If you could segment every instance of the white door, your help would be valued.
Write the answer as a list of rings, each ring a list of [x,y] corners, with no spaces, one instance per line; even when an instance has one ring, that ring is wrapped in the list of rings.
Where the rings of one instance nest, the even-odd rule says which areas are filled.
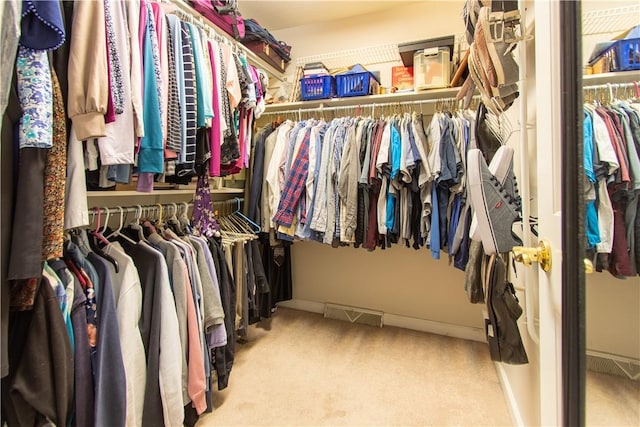
[[[549,241],[552,249],[552,265],[549,272],[544,272],[538,265],[539,340],[540,424],[545,426],[562,425],[562,330],[561,326],[562,302],[562,232],[561,183],[561,128],[560,73],[561,63],[559,1],[544,1],[535,3],[535,33],[536,127],[537,178],[532,184],[537,185],[537,211],[539,236]],[[533,282],[525,286],[536,286]]]
[[[518,290],[518,296],[524,304],[525,315],[518,321],[530,364],[517,366],[496,364],[516,425],[562,426],[562,297],[561,154],[560,149],[561,131],[560,70],[561,61],[559,11],[559,1],[550,0],[540,1],[527,0],[523,11],[528,28],[532,29],[527,40],[519,43],[520,68],[526,72],[521,83],[521,98],[518,112],[517,104],[508,112],[511,123],[518,123],[519,132],[513,134],[508,143],[520,153],[519,177],[523,200],[523,215],[538,217],[538,235],[549,242],[552,250],[552,263],[550,271],[546,273],[538,264],[527,268],[517,264],[517,277],[511,277]],[[523,236],[524,246],[536,247],[539,239],[529,233]],[[527,138],[522,139],[521,132],[526,132]]]

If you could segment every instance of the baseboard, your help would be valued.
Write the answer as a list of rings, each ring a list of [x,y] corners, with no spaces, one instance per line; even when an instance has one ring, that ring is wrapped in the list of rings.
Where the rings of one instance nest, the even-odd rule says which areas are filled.
[[[283,301],[278,303],[278,306],[300,310],[310,312],[323,314],[324,310],[324,303],[321,303],[312,301],[296,299],[291,299],[293,300]]]
[[[507,400],[507,404],[514,426],[525,426],[520,410],[517,399],[512,388],[507,374],[502,363],[498,362],[494,362],[495,367],[498,375],[503,392]]]
[[[384,325],[397,327],[425,332],[468,340],[482,342],[486,342],[485,334],[483,328],[477,328],[411,317],[388,313],[384,313]],[[279,306],[317,313],[323,314],[325,303],[296,299],[291,300],[278,303]]]

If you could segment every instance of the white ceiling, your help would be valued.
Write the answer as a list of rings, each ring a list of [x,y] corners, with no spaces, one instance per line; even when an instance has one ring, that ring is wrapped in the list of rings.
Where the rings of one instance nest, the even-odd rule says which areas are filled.
[[[239,0],[239,9],[244,18],[253,18],[263,27],[270,31],[275,31],[288,28],[336,20],[383,11],[388,9],[401,7],[406,4],[424,0],[392,0],[382,1],[360,0],[353,1],[329,0],[283,0],[279,1],[261,0]]]

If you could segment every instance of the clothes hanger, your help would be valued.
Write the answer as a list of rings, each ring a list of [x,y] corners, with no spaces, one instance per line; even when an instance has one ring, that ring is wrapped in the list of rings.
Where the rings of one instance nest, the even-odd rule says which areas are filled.
[[[157,211],[158,217],[156,223],[156,227],[163,228],[164,226],[164,212],[163,205],[156,202],[155,207],[157,207],[156,213]]]
[[[233,207],[236,200],[227,200],[225,210],[224,216],[222,218],[224,223],[228,230],[236,235],[242,235],[246,234],[242,227],[234,218],[234,211]]]
[[[253,231],[248,223],[239,217],[238,217],[234,214],[232,214],[232,215],[228,217],[230,221],[232,221],[238,228],[243,234],[254,234],[254,231]]]
[[[107,236],[106,237],[107,240],[114,239],[112,238],[118,237],[123,239],[134,245],[136,244],[136,242],[121,232],[124,222],[124,210],[121,206],[117,206],[117,209],[119,209],[120,217],[120,221],[117,229]]]
[[[172,203],[166,207],[172,206],[171,215],[167,220],[167,224],[169,228],[173,231],[180,237],[184,237],[184,234],[181,228],[181,225],[177,217],[177,212],[178,208],[176,203]]]
[[[233,213],[245,221],[254,229],[254,233],[260,233],[262,230],[260,225],[251,220],[242,213],[240,209],[241,208],[240,203],[241,202],[240,198],[234,198],[237,203],[236,209]]]
[[[187,202],[183,202],[182,205],[182,211],[179,220],[181,224],[184,231],[188,234],[192,234],[192,228],[190,220],[188,216],[188,209],[189,207]]]
[[[141,205],[135,205],[136,211],[136,216],[133,222],[128,225],[128,229],[132,230],[137,232],[136,238],[140,241],[146,242],[147,241],[142,227],[140,223],[143,213],[143,209]]]
[[[151,220],[149,215],[147,213],[147,216],[145,220],[143,220],[142,224],[142,228],[146,235],[151,234],[158,234],[158,230],[157,230],[153,220]],[[157,207],[158,206],[149,206],[148,209],[152,209],[158,212]],[[155,222],[157,223],[157,219]]]
[[[111,256],[105,253],[102,248],[99,247],[98,240],[106,245],[110,243],[103,235],[100,231],[101,213],[100,208],[94,208],[97,209],[97,224],[96,229],[92,231],[92,235],[93,235],[95,239],[90,239],[89,242],[92,249],[95,254],[106,260],[111,263],[114,267],[116,273],[120,272],[119,271],[119,266],[117,261]],[[106,212],[106,216],[104,229],[106,230],[108,224],[109,214],[110,212],[108,208],[105,208]]]

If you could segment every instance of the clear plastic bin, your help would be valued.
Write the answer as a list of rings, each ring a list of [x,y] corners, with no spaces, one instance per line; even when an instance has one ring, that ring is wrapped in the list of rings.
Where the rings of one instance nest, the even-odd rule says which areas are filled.
[[[432,48],[416,51],[414,54],[414,90],[418,91],[436,88],[443,88],[449,85],[451,70],[450,55],[449,48]]]

